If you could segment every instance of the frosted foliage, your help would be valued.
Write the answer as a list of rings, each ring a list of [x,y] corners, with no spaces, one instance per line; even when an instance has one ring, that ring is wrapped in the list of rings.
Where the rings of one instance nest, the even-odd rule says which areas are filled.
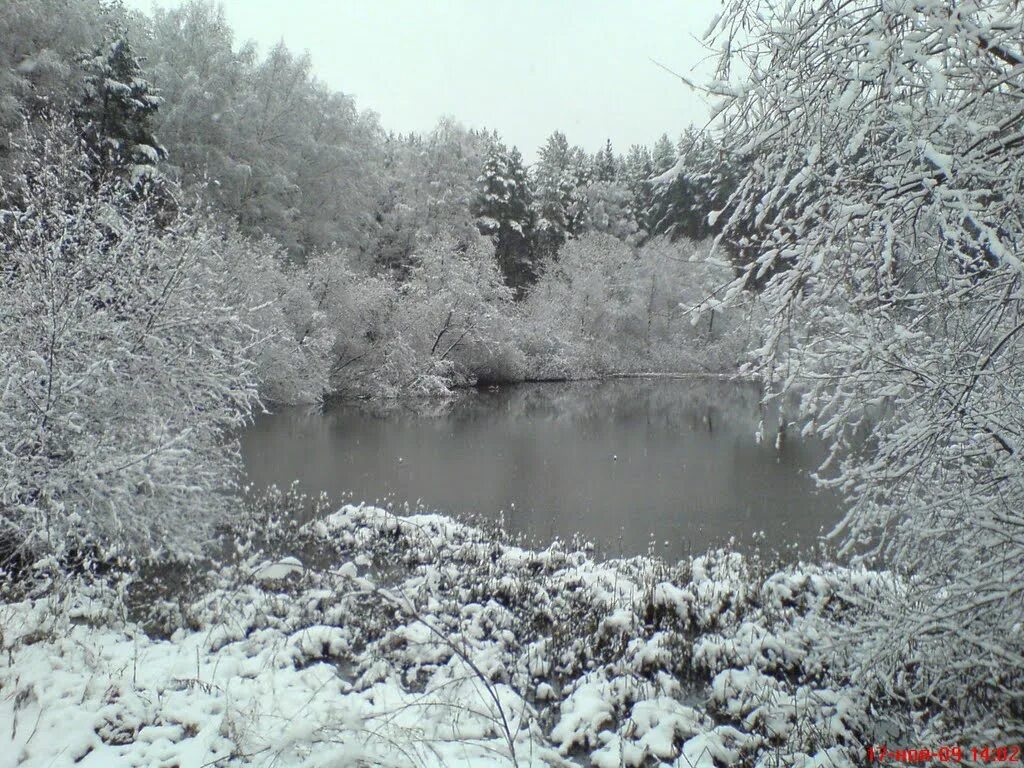
[[[514,147],[511,151],[496,140],[490,147],[477,181],[477,192],[473,204],[477,227],[481,234],[491,238],[495,246],[495,257],[508,284],[513,287],[523,287],[535,276],[533,260],[530,251],[531,220],[529,179],[520,154]]]
[[[254,241],[231,231],[218,244],[228,276],[225,285],[230,302],[244,310],[246,324],[254,330],[259,343],[250,347],[247,353],[255,365],[261,399],[275,403],[311,403],[319,400],[327,389],[327,366],[332,340],[328,327],[323,297],[330,276],[311,270],[290,266],[284,249],[270,238]]]
[[[511,323],[515,313],[511,290],[505,286],[487,242],[477,236],[467,244],[452,230],[424,243],[413,256],[414,266],[403,281],[391,275],[367,276],[351,270],[336,257],[326,257],[313,265],[313,294],[321,304],[334,341],[330,371],[332,388],[343,393],[383,397],[447,395],[451,387],[499,376],[503,380],[518,378],[519,353],[511,343]],[[328,276],[322,289],[316,286],[321,276]]]
[[[638,250],[607,234],[589,234],[565,245],[556,264],[545,273],[524,304],[524,347],[539,376],[549,377],[674,370],[717,370],[735,367],[755,327],[747,322],[748,315],[739,309],[726,318],[720,316],[699,318],[688,308],[699,303],[732,273],[727,266],[707,259],[708,246],[681,240],[673,244],[659,237]]]
[[[119,186],[97,186],[80,173],[81,159],[74,149],[41,143],[31,151],[37,157],[0,213],[0,408],[0,496],[5,544],[23,545],[36,552],[60,553],[89,542],[104,551],[171,546],[188,551],[226,512],[228,499],[220,490],[229,485],[236,466],[236,448],[223,431],[240,426],[255,396],[247,349],[257,341],[240,311],[227,302],[229,274],[214,236],[185,220],[169,230],[157,230],[144,204],[131,201]],[[17,209],[8,208],[13,197],[21,202]]]
[[[750,274],[774,274],[763,296],[772,320],[766,343],[757,354],[758,369],[776,386],[799,388],[807,427],[842,445],[860,424],[871,429],[870,448],[839,461],[836,481],[855,502],[841,528],[852,551],[867,551],[915,575],[909,600],[877,606],[861,638],[870,652],[864,671],[883,691],[922,703],[962,701],[942,717],[1002,728],[1024,698],[1024,476],[1020,453],[1024,427],[1024,314],[1021,260],[1024,235],[1024,49],[1024,16],[1011,0],[901,3],[851,2],[841,6],[805,0],[779,7],[767,2],[732,0],[711,34],[722,53],[717,84],[723,131],[731,156],[744,159],[745,172],[727,215],[725,237],[747,231],[756,256]],[[743,295],[738,282],[726,298]]]
[[[128,171],[136,180],[156,175],[156,165],[166,152],[151,130],[152,119],[162,100],[152,92],[149,83],[142,77],[141,62],[136,58],[128,41],[119,32],[115,40],[100,46],[81,63],[84,71],[82,96],[74,111],[79,129],[88,147],[90,155],[98,165],[97,171]]]
[[[629,242],[637,239],[638,228],[630,207],[631,201],[628,189],[624,185],[608,182],[595,182],[584,188],[588,203],[590,231],[608,233],[621,240]]]
[[[466,128],[450,118],[442,118],[430,132],[424,135],[389,136],[384,145],[384,168],[380,181],[383,189],[373,214],[378,228],[368,250],[375,266],[387,268],[399,276],[407,275],[418,247],[445,232],[454,232],[464,243],[473,238],[477,231],[471,206],[476,196],[476,182],[491,140],[490,134]]]
[[[585,230],[587,221],[587,200],[583,188],[589,177],[589,161],[580,147],[570,147],[564,134],[555,131],[539,151],[538,163],[532,168],[534,189],[534,211],[538,236],[538,248],[547,257],[552,257],[566,240],[578,236]]]
[[[0,170],[6,165],[6,153],[10,151],[12,134],[17,135],[23,126],[23,111],[39,108],[47,102],[65,109],[80,96],[80,71],[73,65],[83,50],[90,49],[99,41],[102,21],[90,0],[4,0],[0,17],[0,106]]]
[[[353,98],[330,90],[312,76],[310,57],[292,54],[283,44],[272,47],[261,60],[252,44],[236,46],[222,9],[211,3],[189,1],[174,9],[155,9],[152,22],[139,37],[148,75],[164,100],[154,119],[157,132],[169,151],[168,171],[187,184],[202,184],[220,209],[237,217],[245,234],[273,236],[293,253],[309,254],[313,250],[332,246],[365,247],[372,228],[367,214],[379,192],[380,130],[374,115],[357,111]]]

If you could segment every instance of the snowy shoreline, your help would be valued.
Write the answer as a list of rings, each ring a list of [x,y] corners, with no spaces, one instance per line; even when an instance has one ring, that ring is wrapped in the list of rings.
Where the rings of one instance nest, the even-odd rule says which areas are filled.
[[[505,545],[478,529],[433,514],[402,518],[377,508],[348,506],[297,531],[276,550],[244,545],[237,563],[219,570],[192,599],[152,604],[148,635],[140,621],[127,619],[115,588],[84,588],[56,597],[1,606],[4,654],[0,670],[0,766],[399,765],[842,765],[859,763],[871,724],[863,695],[834,683],[828,642],[851,607],[893,587],[890,577],[861,569],[800,565],[770,574],[737,553],[719,551],[671,566],[647,557],[598,563],[557,543],[541,552]],[[306,566],[287,549],[301,547]],[[160,611],[168,637],[155,629]],[[334,558],[334,568],[310,566]]]
[[[431,394],[415,397],[404,395],[385,397],[369,395],[353,396],[336,393],[326,395],[318,402],[324,406],[339,406],[370,403],[385,405],[392,403],[406,406],[410,403],[444,403],[465,393],[493,388],[500,388],[550,384],[599,384],[605,382],[628,380],[655,380],[698,381],[702,380],[731,381],[746,384],[762,384],[759,377],[738,370],[710,371],[652,371],[568,374],[547,376],[540,374],[520,378],[492,379],[452,384],[445,394]],[[266,406],[313,405],[317,403],[296,403],[268,400]]]

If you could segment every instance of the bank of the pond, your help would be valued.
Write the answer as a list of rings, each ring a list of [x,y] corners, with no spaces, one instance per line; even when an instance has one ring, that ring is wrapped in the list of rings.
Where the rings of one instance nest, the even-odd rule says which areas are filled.
[[[235,543],[236,562],[190,580],[194,592],[138,601],[151,585],[137,582],[125,592],[109,586],[66,590],[64,596],[2,605],[3,653],[0,664],[0,766],[40,766],[410,766],[563,765],[628,766],[833,766],[861,764],[874,727],[866,696],[845,682],[837,642],[851,611],[897,586],[885,575],[857,568],[791,565],[779,570],[729,551],[717,551],[672,565],[650,557],[598,562],[557,544],[539,552],[503,544],[484,532],[440,516],[398,517],[378,508],[350,506],[299,529],[269,518]]]
[[[568,374],[553,376],[540,375],[516,377],[508,376],[481,376],[469,381],[450,384],[448,395],[376,397],[370,395],[352,396],[341,391],[326,394],[319,401],[277,402],[267,398],[264,405],[271,410],[292,405],[321,405],[328,408],[336,406],[364,405],[368,403],[400,405],[404,407],[411,403],[421,403],[427,406],[446,401],[452,396],[478,390],[527,385],[587,383],[628,380],[675,380],[680,381],[695,380],[726,381],[760,385],[760,378],[734,370],[730,371],[620,371],[616,372]]]

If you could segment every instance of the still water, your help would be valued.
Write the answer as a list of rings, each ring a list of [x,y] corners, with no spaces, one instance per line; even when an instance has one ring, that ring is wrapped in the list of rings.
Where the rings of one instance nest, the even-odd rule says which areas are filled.
[[[467,393],[445,407],[376,409],[344,404],[321,410],[282,408],[261,417],[241,436],[248,481],[255,487],[298,481],[312,495],[325,490],[334,500],[362,501],[446,513],[465,518],[503,519],[506,528],[541,543],[580,534],[606,556],[633,555],[650,549],[674,559],[735,538],[743,545],[756,539],[759,548],[779,551],[808,547],[841,516],[841,501],[827,491],[817,491],[810,475],[825,457],[824,446],[789,434],[777,447],[774,428],[760,445],[754,438],[758,423],[775,424],[778,419],[762,410],[755,386],[714,379],[661,380],[626,379],[601,382],[520,385]]]

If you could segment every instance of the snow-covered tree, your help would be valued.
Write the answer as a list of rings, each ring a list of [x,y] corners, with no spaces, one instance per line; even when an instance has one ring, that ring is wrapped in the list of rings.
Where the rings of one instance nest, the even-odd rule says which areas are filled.
[[[268,403],[316,403],[329,392],[329,365],[334,338],[331,331],[335,318],[330,318],[326,295],[331,275],[307,265],[296,265],[278,242],[267,236],[256,241],[237,232],[237,227],[231,226],[215,241],[226,275],[227,300],[234,306],[246,308],[245,321],[261,341],[249,349],[261,400]]]
[[[476,226],[471,208],[477,193],[476,182],[488,148],[496,138],[492,134],[466,128],[453,118],[443,117],[425,139],[412,165],[413,183],[416,197],[422,201],[420,213],[424,235],[454,234],[467,243],[476,240]]]
[[[146,54],[146,74],[165,99],[153,123],[170,154],[165,169],[187,187],[200,187],[211,201],[239,222],[245,235],[274,237],[301,260],[320,248],[365,249],[375,228],[371,212],[380,195],[382,137],[374,115],[357,110],[353,98],[327,88],[312,76],[309,57],[296,55],[283,45],[274,46],[261,61],[253,44],[236,46],[222,9],[205,0],[192,0],[174,8],[156,10],[151,23],[138,31],[139,47]]]
[[[590,234],[565,244],[557,261],[549,265],[527,298],[524,308],[525,318],[523,343],[536,377],[564,377],[587,376],[614,370],[616,357],[613,340],[619,338],[622,298],[630,293],[629,280],[633,255],[629,247],[612,236],[604,234]]]
[[[595,154],[593,165],[593,179],[599,182],[611,182],[616,181],[617,177],[618,167],[617,158],[612,147],[611,139],[608,139],[604,147]]]
[[[649,181],[654,171],[653,162],[648,147],[640,145],[631,145],[625,160],[625,183],[630,196],[630,213],[640,233],[648,231],[647,214],[652,202],[651,191]]]
[[[315,266],[316,275],[327,276],[325,310],[335,334],[331,369],[335,390],[346,394],[391,397],[446,395],[451,387],[489,379],[506,380],[517,378],[521,362],[509,321],[515,316],[512,290],[505,285],[487,241],[478,236],[467,244],[461,234],[447,231],[418,246],[407,275],[400,280],[390,273],[365,276],[331,260]]]
[[[670,139],[667,134],[662,134],[656,142],[652,151],[652,158],[653,172],[657,175],[665,173],[674,166],[678,157],[676,148]]]
[[[247,307],[231,305],[232,282],[215,237],[201,222],[180,217],[172,227],[156,227],[148,200],[118,177],[90,178],[83,150],[63,133],[51,131],[25,154],[33,159],[0,189],[0,465],[0,519],[4,544],[25,557],[92,547],[104,553],[195,549],[230,510],[229,488],[238,466],[233,431],[242,425],[257,394],[249,348],[260,340],[246,322]]]
[[[583,233],[587,219],[586,196],[582,188],[589,180],[590,166],[585,153],[578,147],[570,146],[564,134],[556,130],[539,151],[539,158],[534,170],[534,200],[536,227],[536,247],[540,259],[548,260],[554,257],[564,242]]]
[[[83,61],[84,75],[84,92],[75,114],[86,145],[100,172],[114,171],[128,174],[135,178],[152,176],[156,165],[167,153],[153,133],[152,122],[161,102],[142,74],[140,62],[135,56],[123,30],[117,33],[112,41],[102,46]]]
[[[1024,266],[1024,106],[1024,16],[1014,0],[836,3],[802,0],[782,5],[760,0],[730,0],[712,36],[723,53],[713,91],[721,97],[721,134],[730,157],[743,160],[743,173],[725,215],[723,240],[745,229],[753,256],[746,277],[773,274],[763,292],[770,320],[767,341],[757,354],[759,369],[773,388],[799,388],[806,428],[832,440],[838,449],[831,475],[853,503],[840,528],[849,550],[905,574],[907,590],[896,602],[869,606],[855,635],[858,680],[880,697],[899,699],[903,708],[940,711],[944,734],[1021,736],[1024,693],[1024,468],[1020,454],[1024,433]],[[868,445],[844,452],[858,427],[870,429]],[[727,302],[742,296],[746,278],[721,295]]]
[[[625,241],[632,241],[638,233],[638,227],[631,211],[631,196],[626,185],[613,182],[593,182],[584,188],[587,199],[589,231],[605,233]]]
[[[81,53],[96,47],[102,38],[105,27],[117,9],[101,7],[95,0],[40,0],[26,1],[4,0],[0,5],[0,91],[0,173],[4,172],[4,161],[12,149],[12,137],[17,141],[28,118],[50,112],[67,112],[81,97]]]
[[[440,376],[445,385],[514,378],[515,355],[510,355],[507,345],[507,319],[511,316],[513,293],[505,284],[484,240],[479,238],[467,244],[454,232],[432,240],[418,255],[417,266],[410,279],[403,297],[402,321],[392,338],[411,344],[425,360],[416,377],[408,386],[414,391],[431,389],[433,377]]]
[[[406,201],[403,182],[393,177],[386,181],[387,187],[382,193],[374,208],[373,217],[375,224],[375,232],[368,248],[368,260],[371,270],[380,269],[399,277],[405,277],[413,265],[413,258],[416,250],[419,221],[416,209]]]
[[[407,274],[413,265],[413,258],[418,246],[441,234],[454,232],[467,243],[476,238],[477,228],[472,208],[476,195],[476,183],[487,149],[494,139],[489,133],[467,129],[452,118],[443,118],[428,135],[389,136],[386,143],[382,195],[374,214],[378,227],[376,237],[369,249],[370,261],[399,275]]]
[[[719,232],[721,227],[713,225],[708,217],[725,209],[738,182],[739,170],[737,164],[723,157],[717,141],[707,133],[699,133],[690,127],[679,139],[677,162],[668,172],[656,178],[650,185],[650,205],[648,209],[648,222],[651,235],[667,235],[673,238],[684,237],[691,240],[702,240]],[[743,250],[735,240],[740,230],[736,222],[726,244],[730,246],[730,254],[741,266]],[[716,224],[726,218],[718,214]],[[742,229],[746,235],[749,227]]]
[[[509,151],[505,145],[496,141],[489,150],[477,181],[477,194],[473,208],[481,234],[490,237],[495,245],[495,257],[508,285],[515,289],[522,289],[534,279],[535,272],[530,249],[532,232],[531,211],[531,195],[527,173],[518,149],[514,147]]]
[[[536,376],[573,376],[658,370],[732,370],[752,331],[742,323],[745,313],[737,310],[728,321],[720,317],[695,325],[686,309],[727,280],[731,272],[729,265],[706,259],[710,245],[656,238],[638,249],[608,234],[592,232],[565,244],[557,262],[550,266],[526,299],[523,323],[523,344]]]

